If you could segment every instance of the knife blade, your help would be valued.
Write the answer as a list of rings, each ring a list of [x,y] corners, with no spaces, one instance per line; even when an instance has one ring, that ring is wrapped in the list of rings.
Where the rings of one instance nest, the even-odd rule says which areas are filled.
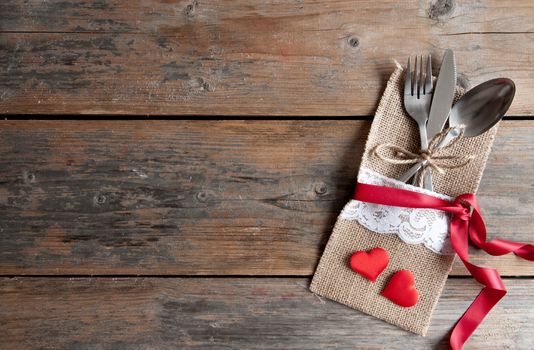
[[[427,135],[429,141],[442,130],[448,118],[452,106],[456,85],[456,66],[454,52],[448,48],[445,52],[435,87],[427,124]]]
[[[456,70],[455,57],[453,51],[448,48],[445,52],[442,62],[434,91],[428,119],[427,124],[427,136],[429,141],[442,130],[448,118],[451,109],[455,91],[456,83]],[[432,177],[432,172],[430,168],[426,173],[423,180],[424,188],[429,190],[433,190]]]

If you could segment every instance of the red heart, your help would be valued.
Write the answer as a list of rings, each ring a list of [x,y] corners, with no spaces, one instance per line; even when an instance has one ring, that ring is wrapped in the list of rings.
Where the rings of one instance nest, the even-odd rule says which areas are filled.
[[[416,305],[418,300],[419,295],[417,290],[414,286],[415,280],[411,271],[407,270],[398,270],[391,278],[385,288],[382,292],[381,295],[387,298],[396,304],[405,307],[410,307]]]
[[[350,266],[352,270],[373,282],[375,282],[378,277],[384,270],[387,266],[389,262],[389,256],[386,250],[382,248],[378,247],[369,251],[369,253],[362,251],[358,251],[352,254],[350,258]]]

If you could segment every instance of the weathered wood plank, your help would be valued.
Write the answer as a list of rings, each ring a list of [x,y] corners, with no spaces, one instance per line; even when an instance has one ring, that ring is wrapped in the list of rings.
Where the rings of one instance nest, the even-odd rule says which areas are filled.
[[[531,99],[534,85],[534,70],[530,54],[534,49],[532,23],[534,3],[528,0],[516,1],[426,1],[326,1],[204,0],[148,1],[134,0],[82,1],[3,0],[0,6],[0,113],[86,113],[196,115],[372,115],[386,80],[393,68],[393,59],[405,62],[406,56],[429,51],[437,61],[446,47],[456,50],[461,84],[472,85],[497,76],[507,76],[517,81],[517,96],[510,113],[517,115],[533,115],[534,109]]]
[[[370,122],[366,121],[296,121],[127,121],[0,121],[0,274],[181,274],[312,275],[339,211],[351,195]],[[480,199],[487,221],[490,235],[532,243],[534,144],[534,121],[505,121],[499,131],[480,191]],[[493,259],[474,251],[475,260],[480,263],[490,263],[506,275],[534,275],[534,266],[512,256]],[[465,274],[465,269],[456,264],[452,274]]]
[[[46,348],[63,349],[107,348],[166,349],[186,348],[191,349],[322,349],[327,348],[406,349],[447,349],[447,335],[454,323],[477,294],[480,286],[471,280],[449,279],[436,309],[427,337],[417,336],[337,303],[321,299],[309,292],[307,279],[296,278],[274,279],[214,279],[210,278],[166,279],[143,278],[107,279],[16,278],[12,279],[0,279],[0,324],[2,328],[1,344],[3,348],[24,349]],[[468,342],[465,349],[530,349],[534,341],[534,280],[512,280],[505,281],[509,290],[507,297],[494,309]]]

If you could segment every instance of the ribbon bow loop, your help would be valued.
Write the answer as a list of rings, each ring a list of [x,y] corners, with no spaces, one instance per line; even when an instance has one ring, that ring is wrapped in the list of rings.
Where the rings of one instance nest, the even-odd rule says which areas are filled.
[[[453,206],[457,207],[459,210],[453,213],[457,219],[464,221],[470,221],[472,213],[475,207],[479,207],[476,203],[476,199],[472,198],[468,195],[464,194],[457,197],[452,202]]]

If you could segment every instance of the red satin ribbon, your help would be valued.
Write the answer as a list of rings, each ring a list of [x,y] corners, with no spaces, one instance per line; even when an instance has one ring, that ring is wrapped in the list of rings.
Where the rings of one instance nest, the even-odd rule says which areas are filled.
[[[471,274],[477,281],[485,286],[473,302],[457,322],[450,336],[450,344],[453,350],[459,350],[475,330],[489,312],[507,292],[502,280],[496,269],[492,268],[481,267],[470,263],[468,253],[468,244],[469,240],[490,255],[499,256],[513,252],[517,256],[530,261],[534,261],[534,245],[498,239],[486,242],[486,228],[474,194],[464,194],[457,197],[451,202],[428,195],[401,189],[358,183],[353,198],[359,201],[391,206],[414,208],[427,208],[445,211],[453,214],[450,223],[450,237],[453,248]]]

